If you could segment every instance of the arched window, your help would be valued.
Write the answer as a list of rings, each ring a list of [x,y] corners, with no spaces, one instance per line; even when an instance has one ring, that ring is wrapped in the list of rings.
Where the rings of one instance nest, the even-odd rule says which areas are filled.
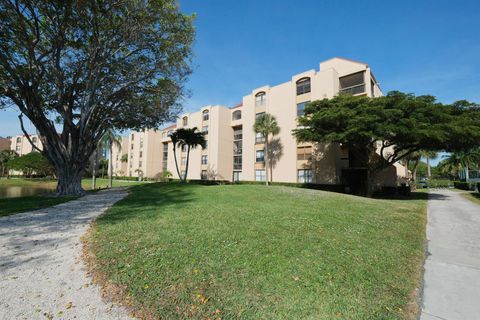
[[[242,115],[240,110],[237,110],[233,112],[232,115],[232,120],[240,120],[242,116]]]
[[[186,116],[185,115],[182,119],[182,124],[183,126],[187,126],[188,124],[188,117]]]
[[[203,121],[208,121],[209,119],[209,110],[204,110],[203,113]]]
[[[263,106],[266,104],[266,93],[264,92],[260,92],[255,95],[255,105],[256,107]]]
[[[299,95],[311,92],[311,82],[310,78],[306,77],[307,78],[302,78],[297,81],[296,83],[296,87],[297,95]]]

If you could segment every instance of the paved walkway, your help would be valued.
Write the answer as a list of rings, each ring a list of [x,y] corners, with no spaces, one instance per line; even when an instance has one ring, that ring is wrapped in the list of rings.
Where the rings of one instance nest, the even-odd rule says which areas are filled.
[[[430,199],[428,205],[428,223],[427,227],[428,255],[425,265],[423,302],[421,320],[480,320],[480,206],[469,201],[456,192],[448,190],[432,190],[430,194]]]
[[[92,284],[85,272],[85,266],[80,258],[81,250],[80,236],[85,233],[90,222],[112,204],[126,196],[126,191],[121,189],[112,189],[88,195],[76,200],[49,208],[0,218],[0,319],[128,319],[127,313],[124,309],[102,301],[98,286]]]

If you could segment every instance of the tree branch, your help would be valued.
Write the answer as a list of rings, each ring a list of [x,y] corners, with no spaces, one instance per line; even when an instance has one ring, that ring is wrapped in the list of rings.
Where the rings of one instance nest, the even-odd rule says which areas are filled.
[[[37,147],[32,141],[29,134],[27,132],[24,127],[23,118],[23,114],[21,113],[18,117],[20,121],[21,129],[24,134],[29,142],[31,144],[32,148],[36,149],[38,152],[42,153],[42,150]]]

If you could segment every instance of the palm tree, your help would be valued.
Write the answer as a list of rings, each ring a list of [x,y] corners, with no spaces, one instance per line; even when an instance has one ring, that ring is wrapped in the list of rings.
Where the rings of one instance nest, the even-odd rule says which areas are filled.
[[[104,147],[105,151],[107,148],[109,151],[108,172],[109,182],[108,188],[112,188],[113,183],[113,159],[112,154],[114,144],[121,152],[121,136],[115,134],[115,133],[112,129],[108,129],[102,137],[100,141],[100,144]]]
[[[444,156],[444,160],[441,161],[440,166],[441,171],[446,172],[455,173],[459,179],[460,177],[460,172],[465,169],[466,177],[467,182],[469,178],[468,173],[469,168],[477,166],[480,164],[480,147],[472,150],[459,152],[454,152],[446,156]]]
[[[434,159],[437,158],[438,154],[437,152],[433,151],[421,151],[421,156],[425,158],[426,159],[427,167],[427,177],[430,178],[431,176],[431,168],[430,159]]]
[[[269,167],[271,172],[272,170],[273,163],[269,161],[269,137],[270,135],[274,136],[280,133],[280,128],[274,116],[267,113],[264,113],[257,118],[255,123],[253,127],[254,132],[262,134],[265,139],[265,148],[264,152],[265,162],[266,184],[268,187],[269,181]]]
[[[178,175],[180,179],[181,181],[182,179],[178,165],[178,163],[176,153],[176,149],[182,144],[178,131],[178,129],[170,134],[170,137],[172,142],[173,148],[173,152],[176,169]]]
[[[181,181],[185,182],[188,175],[189,159],[190,151],[195,148],[199,146],[203,149],[207,148],[206,147],[205,133],[199,131],[195,126],[194,128],[181,128],[172,133],[170,137],[171,137],[174,150],[174,156],[176,168]],[[184,176],[181,175],[179,169],[176,156],[176,148],[185,146],[187,147],[187,154],[185,172]]]

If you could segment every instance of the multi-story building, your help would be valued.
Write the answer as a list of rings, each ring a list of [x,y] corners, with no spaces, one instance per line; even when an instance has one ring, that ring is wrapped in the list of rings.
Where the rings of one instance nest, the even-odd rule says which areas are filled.
[[[19,136],[15,136],[10,139],[10,150],[14,151],[20,156],[30,153],[35,150],[30,143],[25,135],[17,135]],[[33,144],[39,148],[41,150],[43,150],[43,145],[38,135],[32,135],[34,134],[30,135],[30,139],[31,139]]]
[[[265,138],[254,133],[253,128],[256,118],[265,113],[272,114],[276,119],[281,130],[272,140],[269,153],[273,163],[271,174],[273,181],[330,184],[343,184],[343,173],[352,168],[348,151],[337,144],[316,144],[298,143],[292,133],[298,126],[297,118],[303,115],[304,106],[310,101],[327,98],[331,98],[340,93],[346,93],[375,97],[383,94],[372,72],[367,64],[339,58],[334,58],[320,63],[320,70],[310,70],[293,76],[289,81],[272,87],[266,86],[254,89],[251,93],[243,97],[242,103],[232,108],[221,106],[207,106],[196,112],[183,114],[177,120],[176,124],[163,130],[131,133],[128,139],[128,154],[127,175],[137,176],[140,168],[144,176],[151,177],[167,169],[178,179],[169,132],[178,128],[189,128],[196,127],[206,134],[207,149],[197,148],[191,151],[187,179],[200,179],[264,181],[266,176],[265,155]],[[399,176],[405,176],[405,168],[399,163],[379,174],[378,183],[385,185],[395,185]],[[187,160],[185,150],[176,150],[180,174],[184,174]]]
[[[0,137],[0,151],[6,150],[10,150],[11,146],[11,138],[9,137],[6,138]]]

